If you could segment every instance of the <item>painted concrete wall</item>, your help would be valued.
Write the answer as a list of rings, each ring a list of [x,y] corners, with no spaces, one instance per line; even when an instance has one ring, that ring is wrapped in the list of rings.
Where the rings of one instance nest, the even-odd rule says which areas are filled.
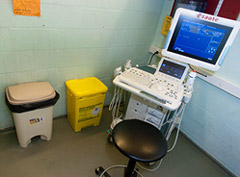
[[[237,176],[240,176],[240,104],[240,99],[237,98],[206,82],[197,78],[194,85],[194,91],[192,99],[186,108],[182,123],[181,130],[185,134],[194,142],[218,161],[224,166]],[[239,48],[240,44],[240,33],[239,33],[232,46],[225,60],[221,69],[215,73],[217,75],[231,82],[240,86],[240,59],[239,61],[240,52]],[[162,21],[166,15],[169,15],[171,9],[170,2],[166,1],[165,5],[160,18],[160,22],[157,30],[159,31],[154,38],[153,44],[162,48],[165,38],[160,32],[162,25]]]
[[[80,0],[41,0],[41,17],[14,16],[12,10],[12,1],[7,1],[1,0],[0,22],[0,129],[4,129],[13,125],[11,114],[6,107],[4,99],[5,89],[8,86],[26,82],[41,81],[47,81],[60,93],[61,97],[54,109],[54,117],[66,114],[66,105],[65,80],[95,76],[104,82],[107,86],[111,85],[112,75],[114,68],[125,63],[128,58],[132,59],[134,64],[146,64],[149,56],[148,49],[154,37],[158,23],[163,1],[161,0],[123,0],[119,1],[115,0]],[[111,86],[106,99],[107,104],[111,97]]]
[[[41,5],[42,17],[36,17],[14,16],[12,12],[12,5],[11,1],[2,1],[0,3],[1,8],[0,17],[0,130],[13,125],[12,119],[4,101],[4,93],[7,86],[26,82],[39,81],[49,81],[54,88],[61,94],[61,98],[55,107],[54,116],[58,116],[66,114],[66,104],[65,87],[64,82],[71,79],[96,76],[109,86],[111,86],[112,72],[115,67],[121,65],[129,58],[133,59],[133,63],[146,63],[149,57],[148,48],[152,43],[158,46],[162,46],[164,40],[164,36],[160,35],[161,24],[165,15],[169,15],[172,1],[166,0],[123,0],[119,1],[103,0],[99,1],[79,0],[42,0]],[[183,120],[182,131],[196,143],[230,170],[240,177],[240,169],[239,165],[240,159],[240,121],[239,116],[240,100],[197,78],[195,85],[195,90],[191,101],[188,105]],[[239,35],[228,55],[221,69],[217,74],[237,84],[240,84],[240,60],[238,60],[240,55],[238,47],[240,39]],[[108,92],[107,102],[110,101],[112,91]]]

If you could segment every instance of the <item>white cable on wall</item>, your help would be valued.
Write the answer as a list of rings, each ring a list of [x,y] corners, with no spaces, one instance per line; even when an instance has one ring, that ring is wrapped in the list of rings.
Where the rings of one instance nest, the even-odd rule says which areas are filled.
[[[215,17],[216,15],[217,17],[220,10],[224,0],[219,0],[219,1],[214,13]]]

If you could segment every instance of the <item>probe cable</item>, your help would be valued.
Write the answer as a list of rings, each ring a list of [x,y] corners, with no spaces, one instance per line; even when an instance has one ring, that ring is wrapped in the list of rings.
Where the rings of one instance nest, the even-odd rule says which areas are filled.
[[[181,123],[184,111],[185,111],[186,103],[183,103],[183,107],[181,111],[180,122],[179,120],[177,132],[173,145],[168,151],[169,152],[170,152],[175,148],[178,138],[180,130]]]
[[[173,116],[168,120],[167,118],[167,120],[162,126],[166,125],[167,123],[171,123],[170,127],[169,125],[167,129],[167,130],[165,134],[166,139],[168,140],[171,134],[170,132],[169,134],[171,127],[172,129],[172,126],[174,122],[175,119],[176,121],[176,117],[178,117],[183,108],[183,106],[181,103],[181,107],[177,110],[179,111],[175,111]]]
[[[112,111],[112,119],[114,120],[116,118],[121,118],[123,114],[122,113],[119,117],[119,110],[121,102],[122,93],[122,89],[117,87],[115,87],[114,92],[114,93],[113,97],[109,106],[109,111]]]

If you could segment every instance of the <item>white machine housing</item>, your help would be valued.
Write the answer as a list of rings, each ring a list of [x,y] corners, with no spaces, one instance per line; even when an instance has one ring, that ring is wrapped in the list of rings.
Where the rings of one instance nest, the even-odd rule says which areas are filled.
[[[143,98],[133,94],[131,94],[131,95],[126,113],[125,117],[126,121],[128,119],[137,119],[148,122],[159,129],[161,129],[163,123],[168,112],[168,110]]]
[[[116,77],[113,81],[115,85],[132,93],[163,107],[167,109],[172,111],[177,109],[180,105],[183,97],[184,90],[183,85],[183,81],[186,77],[189,68],[187,64],[177,62],[166,58],[162,58],[157,69],[154,74],[150,73],[139,68],[133,67],[125,71]]]
[[[162,53],[163,56],[172,58],[186,63],[204,68],[209,70],[216,71],[220,68],[238,32],[240,27],[240,22],[224,18],[203,13],[186,9],[178,8],[176,12],[174,17],[163,48]]]

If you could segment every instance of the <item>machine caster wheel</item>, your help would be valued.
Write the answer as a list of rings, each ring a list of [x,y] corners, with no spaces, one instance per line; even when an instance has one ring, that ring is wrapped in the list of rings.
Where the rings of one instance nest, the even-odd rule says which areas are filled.
[[[107,139],[110,144],[114,143],[113,142],[113,139],[111,134],[108,134]]]

